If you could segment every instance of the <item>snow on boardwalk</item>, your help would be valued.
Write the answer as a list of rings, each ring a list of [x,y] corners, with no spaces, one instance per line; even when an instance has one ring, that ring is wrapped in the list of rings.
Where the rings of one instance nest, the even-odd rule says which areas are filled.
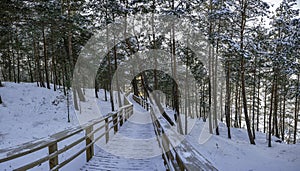
[[[130,119],[120,128],[119,132],[112,136],[108,143],[109,144],[99,144],[100,149],[90,161],[86,163],[86,165],[81,168],[82,171],[111,170],[111,171],[118,170],[129,170],[147,170],[151,171],[158,170],[166,170],[163,164],[163,161],[161,155],[161,151],[157,142],[153,126],[151,122],[150,114],[138,105],[134,103],[134,112]]]

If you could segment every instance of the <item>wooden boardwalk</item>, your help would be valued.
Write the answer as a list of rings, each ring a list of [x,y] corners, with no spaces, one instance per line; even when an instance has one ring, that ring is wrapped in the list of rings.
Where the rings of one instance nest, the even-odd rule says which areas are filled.
[[[108,144],[98,144],[99,150],[92,159],[83,166],[80,170],[85,171],[91,171],[108,170],[115,171],[120,170],[124,171],[128,170],[147,170],[151,171],[158,170],[166,170],[164,166],[162,157],[161,156],[161,150],[159,147],[151,120],[149,112],[143,109],[139,105],[135,105],[132,116],[109,141]]]

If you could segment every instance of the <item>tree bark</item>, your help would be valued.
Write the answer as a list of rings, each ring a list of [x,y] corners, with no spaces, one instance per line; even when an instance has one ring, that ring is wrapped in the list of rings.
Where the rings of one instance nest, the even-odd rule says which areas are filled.
[[[256,123],[256,131],[259,131],[259,122],[260,108],[260,77],[258,80],[257,96],[257,111],[256,118],[257,116]]]
[[[231,95],[230,90],[230,68],[229,59],[227,59],[226,66],[227,66],[226,73],[226,100],[225,111],[226,121],[228,136],[229,139],[231,139],[230,124],[230,93]]]
[[[296,91],[295,102],[294,118],[295,121],[294,122],[294,133],[293,142],[295,145],[297,141],[296,137],[297,139],[297,131],[298,115],[298,109],[299,111],[298,106],[298,102],[299,90],[299,86],[300,82],[299,79],[300,75],[298,72],[297,84],[296,88],[297,87]]]
[[[49,75],[47,74],[49,74],[48,71],[48,66],[47,51],[47,46],[46,41],[45,30],[43,26],[42,30],[43,40],[43,48],[44,52],[43,50],[44,56],[44,65],[45,73],[47,88],[50,89]]]
[[[174,102],[175,112],[177,116],[177,124],[178,132],[181,134],[183,134],[182,124],[179,109],[179,93],[178,86],[176,82],[173,83]],[[172,48],[171,55],[172,53],[173,63],[173,77],[174,81],[177,80],[176,77],[176,70],[177,72],[176,65],[176,54],[175,35],[175,27],[173,22],[172,26],[171,31],[172,36],[171,37],[172,45],[171,43]],[[172,10],[175,10],[175,4],[174,0],[172,0]]]
[[[248,115],[247,102],[246,92],[245,85],[245,64],[244,57],[242,54],[241,59],[241,83],[243,104],[245,117],[245,120],[247,128],[248,136],[251,144],[255,144],[255,143],[251,129],[250,120]],[[246,22],[246,16],[247,2],[246,2],[243,0],[242,1],[242,13],[241,17],[242,17],[241,23],[240,42],[240,49],[243,50],[244,48],[244,44],[243,46],[244,40],[244,33]]]
[[[238,82],[236,82],[235,95],[235,116],[234,127],[237,128],[239,127],[238,118],[239,106],[238,102],[239,94]]]
[[[274,117],[273,115],[274,123],[275,135],[278,139],[279,138],[278,123],[278,115],[277,117],[278,113],[278,78],[276,73],[275,76],[276,74],[275,78],[274,83],[275,81],[274,94],[274,111],[273,113]]]
[[[263,125],[263,131],[265,134],[266,130],[266,120],[267,106],[267,84],[265,88],[264,99],[264,110],[263,123],[264,127]]]
[[[286,105],[286,94],[288,93],[284,92],[283,103],[283,109],[282,122],[281,137],[282,141],[284,141],[285,133],[285,119]],[[285,87],[283,88],[285,89]],[[285,91],[287,90],[283,90]]]
[[[255,140],[255,106],[256,92],[255,94],[256,90],[256,57],[255,57],[254,72],[254,79],[253,90],[252,99],[253,97],[252,101],[253,99],[252,103],[253,101],[252,106],[252,127],[253,137]]]
[[[272,125],[272,116],[273,104],[273,100],[274,96],[273,98],[274,94],[275,84],[273,81],[272,88],[271,97],[270,104],[270,108],[269,121],[268,126],[269,124],[268,128],[269,132],[268,133],[268,147],[271,147],[272,146],[271,143]],[[275,78],[275,75],[274,76]]]

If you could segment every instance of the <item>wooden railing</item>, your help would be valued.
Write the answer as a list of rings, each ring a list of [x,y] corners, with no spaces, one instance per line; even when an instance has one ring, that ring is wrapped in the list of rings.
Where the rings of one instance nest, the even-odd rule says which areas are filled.
[[[165,164],[167,168],[167,170],[187,170],[181,158],[180,158],[173,145],[170,141],[168,137],[169,136],[166,136],[164,128],[163,128],[158,119],[154,113],[153,108],[151,108],[150,111],[150,113],[156,136],[163,154],[162,156]]]
[[[144,103],[148,103],[148,105],[143,105],[145,106],[149,106],[150,112],[151,117],[154,128],[155,133],[160,147],[162,150],[162,157],[167,170],[178,170],[182,171],[187,170],[187,171],[192,170],[209,170],[216,171],[217,169],[196,150],[192,146],[189,142],[185,141],[185,140],[181,142],[181,144],[177,146],[173,143],[167,135],[165,131],[165,125],[162,125],[160,120],[155,114],[153,109],[152,104],[151,104],[147,102],[142,102]],[[134,100],[139,103],[144,99],[135,96]],[[192,154],[188,157],[184,157],[183,153],[187,153]],[[171,126],[167,121],[166,124],[168,124],[168,127],[172,127]]]
[[[73,160],[81,154],[86,152],[86,160],[89,161],[93,157],[94,153],[94,143],[101,139],[105,137],[106,144],[109,140],[109,133],[113,128],[116,133],[119,127],[133,114],[133,108],[132,104],[130,104],[119,108],[118,112],[110,113],[106,117],[99,119],[93,120],[84,125],[60,132],[51,136],[48,138],[26,143],[22,145],[13,148],[5,149],[0,149],[0,163],[7,162],[33,153],[39,150],[43,149],[48,148],[48,155],[37,159],[36,160],[22,166],[21,167],[17,166],[16,171],[23,170],[27,170],[39,165],[43,163],[48,161],[50,170],[56,171],[64,166]],[[71,137],[77,138],[75,136],[84,133],[84,136],[71,142],[59,149],[58,147],[58,143]],[[76,150],[74,154],[63,161],[59,161],[58,155],[72,149]],[[72,148],[82,142],[85,142],[85,146],[79,149]],[[100,133],[100,135],[96,136],[96,133]],[[102,132],[99,131],[102,130]]]
[[[149,103],[140,97],[139,97],[135,95],[131,96],[133,97],[133,101],[134,100],[139,104],[145,109],[148,111],[149,111],[149,107],[150,107]]]

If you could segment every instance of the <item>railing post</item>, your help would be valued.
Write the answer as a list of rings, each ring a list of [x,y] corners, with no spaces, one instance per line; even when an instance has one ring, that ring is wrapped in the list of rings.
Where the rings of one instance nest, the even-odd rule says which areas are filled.
[[[109,128],[108,119],[107,117],[105,120],[105,127],[106,135],[105,133],[106,143],[108,143],[109,139],[109,130],[108,132]]]
[[[58,156],[55,156],[55,157],[49,160],[49,164],[50,170],[58,165]],[[49,155],[57,151],[58,150],[57,147],[57,142],[55,142],[55,143],[48,146]]]
[[[114,130],[115,135],[118,131],[118,116],[117,118],[118,113],[114,113],[116,114],[113,114],[113,118]]]
[[[86,146],[88,146],[93,141],[94,137],[93,135],[88,136],[88,134],[90,134],[93,130],[93,126],[90,126],[86,128],[85,132],[87,137],[86,138]],[[94,149],[93,144],[91,146],[86,149],[86,158],[87,162],[93,157],[94,153]]]
[[[124,122],[126,122],[128,118],[127,113],[128,109],[126,107],[124,110]]]
[[[133,106],[131,106],[129,112],[129,116],[128,119],[131,115],[132,117],[133,111]]]
[[[185,169],[184,165],[180,158],[178,154],[176,152],[176,160],[179,167],[181,171],[184,171]]]
[[[120,122],[120,126],[124,125],[123,124],[123,118],[124,110],[126,109],[123,108],[120,112],[120,118],[119,116]]]

